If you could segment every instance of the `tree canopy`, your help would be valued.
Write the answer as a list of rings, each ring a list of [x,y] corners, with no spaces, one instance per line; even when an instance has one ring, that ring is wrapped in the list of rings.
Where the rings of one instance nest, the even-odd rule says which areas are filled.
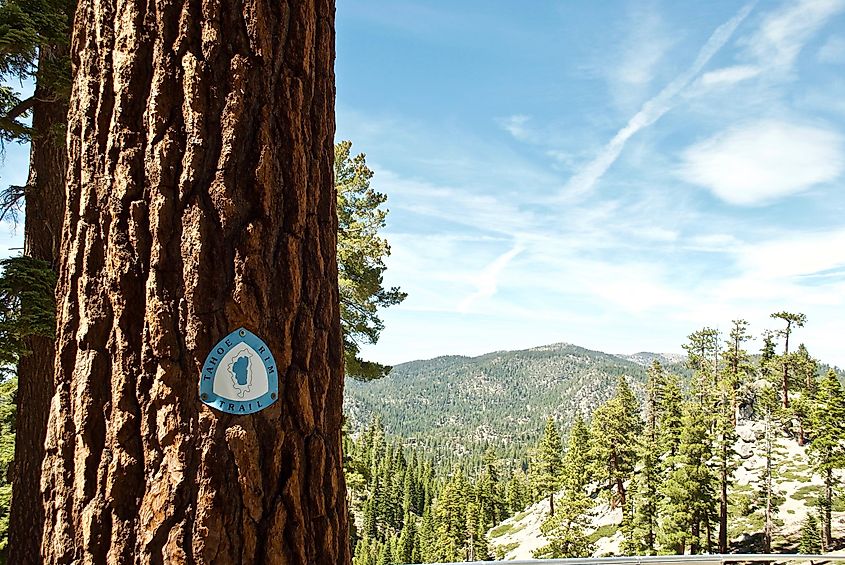
[[[335,145],[334,177],[337,197],[338,231],[338,263],[341,321],[343,331],[346,374],[360,380],[370,380],[383,377],[390,371],[390,367],[362,359],[359,353],[364,343],[375,344],[385,326],[379,316],[379,309],[400,303],[408,296],[397,287],[384,288],[383,276],[386,269],[385,260],[390,254],[390,245],[379,233],[386,225],[387,210],[380,208],[388,200],[386,195],[373,189],[370,185],[374,172],[367,167],[365,154],[351,155],[351,141],[342,141]]]

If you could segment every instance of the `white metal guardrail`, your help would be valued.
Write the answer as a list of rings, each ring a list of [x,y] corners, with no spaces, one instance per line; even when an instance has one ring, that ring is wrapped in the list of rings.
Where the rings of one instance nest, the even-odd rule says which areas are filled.
[[[704,565],[724,565],[730,563],[744,563],[755,562],[780,563],[798,561],[811,562],[815,565],[826,562],[837,561],[845,561],[845,555],[830,555],[818,554],[814,555],[792,554],[705,554],[703,555],[674,555],[586,558],[544,559],[460,562],[442,563],[437,565],[492,565],[496,564],[509,565],[681,565],[685,564]]]

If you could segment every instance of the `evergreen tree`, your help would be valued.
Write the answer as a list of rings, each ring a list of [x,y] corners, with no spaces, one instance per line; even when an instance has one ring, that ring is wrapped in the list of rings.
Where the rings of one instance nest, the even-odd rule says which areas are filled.
[[[594,547],[585,531],[591,526],[589,513],[593,503],[584,493],[574,492],[567,492],[559,504],[557,513],[546,520],[541,526],[541,532],[550,541],[547,545],[533,552],[534,558],[563,558],[588,557],[592,554]]]
[[[736,468],[735,452],[733,447],[737,438],[736,429],[737,391],[747,378],[747,374],[751,369],[749,359],[743,345],[750,337],[747,331],[748,322],[744,320],[733,320],[732,326],[723,356],[723,368],[718,388],[719,394],[719,402],[715,420],[715,448],[719,479],[719,529],[718,536],[719,552],[725,554],[728,550],[728,493],[733,473]]]
[[[528,482],[523,472],[519,470],[513,474],[506,485],[507,497],[507,505],[510,512],[514,513],[523,511],[530,502],[531,498],[529,492]]]
[[[719,336],[718,331],[712,328],[706,327],[689,335],[687,343],[682,346],[687,352],[687,366],[695,372],[694,388],[698,393],[699,401],[703,404],[707,402],[708,397],[706,393],[711,385],[715,385],[717,381],[719,358]]]
[[[816,391],[816,381],[818,369],[818,362],[810,356],[806,347],[802,342],[796,352],[790,355],[788,361],[794,380],[801,393],[791,402],[791,412],[798,424],[797,438],[799,445],[805,445],[807,428],[810,424],[809,421]]]
[[[583,492],[590,479],[590,434],[589,429],[580,412],[577,412],[570,428],[565,452],[562,465],[562,485],[567,492]]]
[[[660,453],[665,456],[670,470],[674,467],[674,462],[680,446],[682,429],[682,413],[683,399],[678,376],[669,374],[665,376],[660,413],[659,437]]]
[[[659,439],[659,429],[666,377],[661,364],[655,360],[649,369],[647,385],[645,429],[638,443],[638,467],[635,477],[635,504],[630,535],[626,540],[626,547],[630,553],[642,555],[655,555],[656,549],[660,497],[659,488],[661,480],[660,466],[662,454]]]
[[[815,554],[820,554],[822,550],[821,545],[821,534],[818,525],[818,521],[811,511],[809,512],[802,525],[801,531],[801,535],[798,548],[799,553],[812,555]]]
[[[767,384],[759,391],[757,403],[762,411],[764,427],[764,434],[761,447],[764,463],[759,480],[759,484],[765,505],[764,512],[764,553],[771,552],[773,538],[776,525],[776,516],[778,508],[783,500],[782,495],[776,487],[777,464],[781,451],[778,447],[775,440],[777,423],[781,416],[777,393],[774,387]]]
[[[387,211],[380,208],[386,201],[387,197],[371,188],[369,183],[374,173],[367,167],[365,155],[351,156],[351,142],[343,141],[335,145],[334,180],[337,193],[337,213],[338,219],[337,254],[342,325],[346,374],[356,379],[367,380],[383,377],[390,371],[390,367],[361,359],[359,355],[362,343],[376,343],[384,326],[377,309],[401,303],[408,296],[397,287],[383,289],[384,259],[391,254],[387,241],[377,233],[385,227]]]
[[[726,383],[729,392],[731,409],[730,410],[732,424],[736,426],[736,419],[738,392],[747,379],[749,374],[753,371],[748,354],[742,345],[749,340],[751,336],[748,332],[749,323],[742,319],[736,319],[732,321],[732,326],[723,356],[723,379]]]
[[[826,374],[819,384],[811,416],[812,420],[812,438],[809,449],[814,465],[815,471],[824,481],[824,491],[821,499],[823,512],[822,531],[823,548],[828,551],[832,546],[832,522],[831,518],[834,490],[836,482],[833,472],[845,466],[845,449],[842,444],[845,439],[845,394],[835,372],[831,369]]]
[[[534,491],[539,499],[548,495],[550,515],[554,516],[554,496],[556,491],[560,486],[562,470],[562,442],[553,418],[548,417],[543,436],[536,448],[534,461],[531,467],[531,480]]]
[[[403,526],[399,537],[399,541],[397,545],[398,550],[396,558],[397,562],[403,564],[414,563],[414,550],[416,542],[416,526],[415,519],[408,513],[403,522]]]
[[[4,479],[8,476],[9,470],[14,458],[15,424],[15,416],[16,408],[14,395],[17,388],[16,378],[12,377],[7,377],[0,375],[0,479]],[[0,555],[5,555],[7,544],[7,534],[9,522],[9,515],[8,510],[11,502],[12,492],[12,485],[5,480],[0,480]],[[5,562],[4,558],[0,557],[0,562]]]
[[[632,478],[635,465],[637,440],[642,426],[640,418],[638,402],[628,386],[626,378],[623,376],[618,379],[616,394],[594,412],[591,423],[590,442],[590,460],[593,466],[592,477],[601,484],[607,485],[607,491],[612,507],[621,507],[623,511],[623,528],[629,525],[630,516],[625,483]]]
[[[778,332],[784,339],[784,352],[781,358],[781,373],[782,377],[781,382],[782,408],[789,409],[789,392],[790,388],[789,371],[789,341],[792,331],[796,328],[803,327],[807,320],[806,315],[799,313],[793,313],[782,311],[771,314],[771,317],[784,321],[786,325],[784,329]]]
[[[708,464],[712,454],[712,441],[710,435],[710,418],[698,400],[684,403],[683,425],[680,443],[674,466],[663,486],[663,494],[666,500],[664,511],[665,518],[661,537],[663,549],[678,554],[684,553],[687,545],[691,554],[697,554],[703,547],[710,551],[710,529],[711,519],[715,514],[714,502],[715,498],[715,478]]]

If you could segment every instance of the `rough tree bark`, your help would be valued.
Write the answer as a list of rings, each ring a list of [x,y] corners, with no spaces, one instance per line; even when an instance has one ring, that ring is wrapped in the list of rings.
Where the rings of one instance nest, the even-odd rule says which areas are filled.
[[[30,336],[26,341],[30,354],[20,358],[17,369],[18,382],[15,451],[13,474],[13,498],[10,512],[8,564],[39,563],[44,515],[40,495],[40,484],[47,420],[54,388],[53,379],[54,341],[48,337]],[[56,270],[58,261],[65,204],[65,176],[67,160],[64,130],[68,107],[67,101],[49,87],[44,75],[51,59],[67,56],[67,46],[41,46],[32,113],[33,136],[31,140],[29,177],[25,191],[26,213],[24,231],[25,255],[46,261]]]
[[[341,449],[342,356],[337,286],[335,197],[332,184],[334,117],[334,0],[288,1],[82,0],[75,16],[72,51],[75,76],[68,122],[68,200],[57,294],[60,298],[56,358],[56,391],[51,407],[42,484],[46,515],[42,549],[46,563],[245,563],[344,564],[350,562]],[[231,416],[204,406],[198,398],[199,375],[206,355],[217,341],[241,325],[254,331],[272,348],[279,372],[279,401],[255,415]]]

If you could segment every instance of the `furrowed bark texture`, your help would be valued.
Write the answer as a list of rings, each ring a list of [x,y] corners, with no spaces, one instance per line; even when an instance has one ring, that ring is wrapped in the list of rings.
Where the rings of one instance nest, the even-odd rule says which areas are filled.
[[[344,564],[350,561],[341,449],[342,357],[337,285],[335,197],[332,184],[334,117],[334,0],[81,0],[76,14],[72,52],[75,75],[68,122],[68,204],[62,246],[55,394],[52,401],[42,484],[46,517],[42,549],[47,563],[245,563]],[[241,325],[261,336],[273,351],[279,372],[279,401],[255,415],[232,416],[207,408],[198,399],[199,374],[206,355],[218,340]]]
[[[10,512],[8,561],[11,565],[39,563],[40,549],[44,516],[40,493],[40,482],[48,414],[54,389],[53,378],[54,342],[50,337],[30,336],[26,341],[30,354],[20,358],[17,369],[18,381],[15,450],[13,473],[13,498]],[[32,112],[33,135],[30,146],[30,171],[25,193],[26,204],[25,233],[25,254],[47,262],[56,270],[58,261],[65,204],[65,178],[67,159],[64,130],[68,103],[46,86],[43,73],[50,57],[67,57],[67,46],[54,47],[42,46]]]

